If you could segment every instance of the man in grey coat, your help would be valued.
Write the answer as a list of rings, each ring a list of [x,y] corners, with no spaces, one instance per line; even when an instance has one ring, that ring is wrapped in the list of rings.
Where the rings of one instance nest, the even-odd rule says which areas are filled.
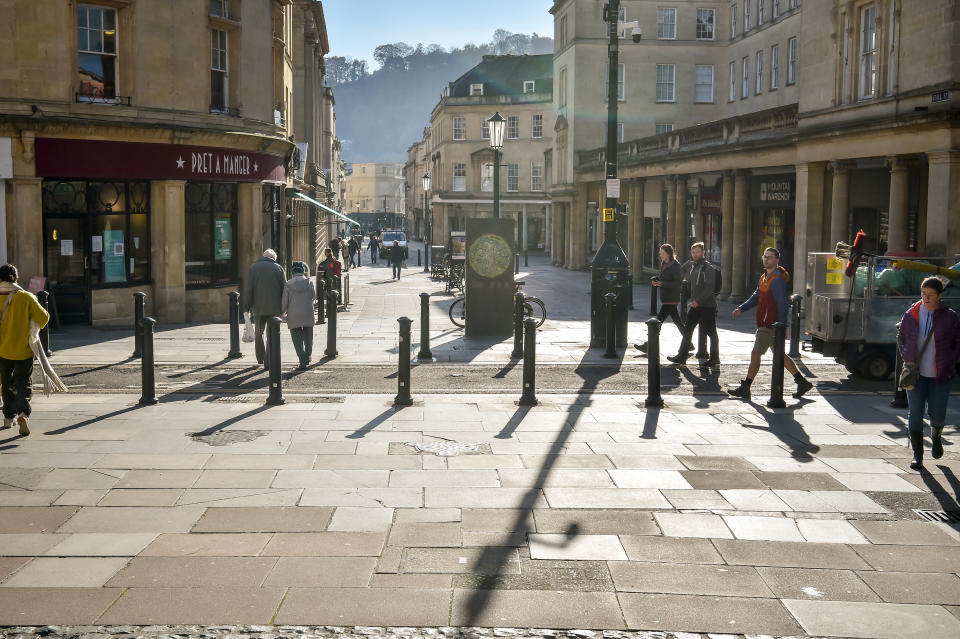
[[[691,255],[692,259],[687,278],[691,287],[691,298],[688,304],[689,308],[678,355],[667,357],[670,361],[683,365],[687,359],[694,329],[699,325],[710,339],[711,347],[709,359],[704,365],[709,366],[719,365],[719,348],[716,324],[716,279],[717,275],[716,268],[705,259],[704,243],[698,242],[691,246]]]
[[[251,313],[255,324],[255,350],[258,363],[264,365],[265,369],[269,369],[269,354],[264,343],[264,333],[267,322],[272,316],[280,316],[282,312],[282,297],[286,280],[283,269],[277,262],[277,254],[271,248],[263,251],[263,256],[250,266],[244,286],[243,295],[246,310]]]

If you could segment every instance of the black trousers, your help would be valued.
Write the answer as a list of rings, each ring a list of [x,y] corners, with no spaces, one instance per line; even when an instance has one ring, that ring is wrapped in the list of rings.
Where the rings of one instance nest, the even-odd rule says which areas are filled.
[[[681,318],[678,308],[678,304],[662,304],[656,318],[663,323],[668,316],[672,319],[682,334],[684,331],[684,323]]]
[[[688,346],[691,344],[694,330],[699,324],[700,328],[701,342],[700,346],[701,352],[705,344],[704,334],[710,338],[710,359],[719,359],[719,341],[716,324],[717,312],[716,307],[697,307],[688,309],[687,321],[683,331],[683,337],[679,352],[680,356],[686,356]]]
[[[29,417],[31,412],[30,401],[32,395],[31,380],[34,358],[33,356],[23,360],[13,360],[0,358],[0,384],[2,384],[3,416],[7,418],[13,418],[20,414]]]
[[[400,273],[402,264],[392,263],[392,268],[393,278],[398,279],[400,279]]]

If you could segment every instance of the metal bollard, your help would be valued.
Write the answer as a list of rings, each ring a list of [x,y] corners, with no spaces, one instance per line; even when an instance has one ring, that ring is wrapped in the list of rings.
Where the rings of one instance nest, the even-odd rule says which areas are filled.
[[[421,249],[417,248],[417,267],[418,267],[422,266],[421,257]]]
[[[649,313],[651,315],[657,315],[658,311],[658,299],[657,294],[658,288],[652,285],[653,280],[651,280],[650,310]]]
[[[524,267],[528,267],[529,266],[528,259],[528,252],[526,249],[524,252]]]
[[[49,346],[49,320],[46,325],[40,330],[39,338],[45,354],[49,357],[52,353]],[[49,313],[49,292],[45,290],[41,290],[37,294],[38,301],[45,310]]]
[[[155,390],[154,349],[153,336],[154,332],[155,320],[148,317],[143,319],[142,324],[142,344],[141,377],[142,394],[138,403],[141,405],[153,405],[158,403]]]
[[[890,403],[890,407],[901,408],[908,408],[909,405],[906,390],[901,387],[899,382],[903,367],[903,362],[899,347],[895,347],[896,355],[896,363],[894,377],[895,391],[894,396]],[[899,333],[899,322],[896,327]]]
[[[343,304],[345,307],[350,305],[350,277],[348,272],[343,274]]]
[[[519,274],[520,270],[519,271],[520,267],[519,260],[520,256],[519,253],[515,253],[515,274]]]
[[[524,353],[523,348],[523,328],[524,306],[523,308],[524,298],[523,293],[518,291],[514,295],[514,347],[510,357],[514,359],[522,358]]]
[[[606,316],[605,327],[605,343],[606,349],[603,358],[614,359],[618,357],[615,345],[615,333],[614,312],[616,301],[616,294],[609,292],[604,295],[604,300]]]
[[[783,399],[784,383],[784,364],[786,325],[780,322],[773,324],[774,331],[773,354],[773,368],[771,380],[771,393],[770,398],[766,404],[769,408],[784,408],[786,405]]]
[[[629,273],[628,278],[628,283],[629,291],[628,298],[629,310],[636,310],[634,304],[634,282],[633,275]]]
[[[280,339],[280,331],[281,319],[275,316],[270,318],[267,323],[267,346],[269,366],[269,393],[265,404],[274,406],[283,405],[285,401],[282,394],[282,381]]]
[[[424,250],[424,254],[423,273],[429,273],[430,271],[430,246],[425,246]]]
[[[425,292],[420,294],[421,304],[420,349],[416,359],[417,363],[431,363],[436,361],[430,349],[430,328],[429,307],[430,295]]]
[[[802,296],[798,294],[794,294],[791,298],[791,328],[790,349],[788,355],[792,358],[801,358],[800,343],[800,334],[801,312]]]
[[[327,346],[324,352],[326,357],[332,359],[336,358],[338,354],[337,347],[337,317],[338,295],[337,291],[333,290],[328,292],[327,305]]]
[[[318,275],[317,278],[316,294],[317,302],[317,324],[320,325],[325,323],[325,310],[326,288],[325,279]]]
[[[523,390],[518,404],[522,406],[535,406],[539,403],[536,397],[535,392],[536,385],[535,381],[536,373],[535,369],[536,363],[536,321],[532,318],[528,318],[523,321],[525,336],[523,370]]]
[[[399,342],[399,349],[398,392],[394,400],[394,405],[403,406],[411,406],[413,402],[410,392],[411,362],[410,363],[411,331],[412,320],[404,316],[397,320],[400,325]]]
[[[645,403],[645,407],[660,407],[664,405],[661,394],[660,344],[660,334],[662,322],[654,317],[646,321],[648,332],[648,349],[647,353],[648,365],[648,393]]]
[[[133,295],[134,299],[134,348],[133,357],[137,358],[142,357],[143,327],[145,300],[145,293],[136,291]]]
[[[239,301],[240,293],[236,291],[228,292],[229,314],[229,329],[230,349],[226,358],[239,358],[243,356],[240,350],[240,330],[239,326],[240,320]]]

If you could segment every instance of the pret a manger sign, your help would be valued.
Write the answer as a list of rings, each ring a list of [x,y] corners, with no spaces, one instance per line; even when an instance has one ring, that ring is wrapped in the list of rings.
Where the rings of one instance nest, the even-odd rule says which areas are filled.
[[[191,172],[210,175],[224,175],[236,177],[251,175],[251,170],[257,170],[257,163],[246,154],[201,152],[190,152],[191,162]]]

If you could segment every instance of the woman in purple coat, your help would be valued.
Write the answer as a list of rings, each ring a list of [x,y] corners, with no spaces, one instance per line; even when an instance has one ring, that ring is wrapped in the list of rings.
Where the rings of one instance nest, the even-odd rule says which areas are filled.
[[[939,459],[943,454],[941,435],[946,419],[946,412],[951,381],[955,375],[956,364],[960,351],[960,316],[941,301],[944,286],[941,280],[934,276],[924,280],[921,286],[921,300],[912,305],[903,316],[898,334],[898,345],[903,361],[917,363],[919,371],[919,378],[915,387],[907,391],[909,410],[908,424],[910,441],[914,456],[910,468],[916,470],[923,469],[923,417],[925,412],[929,412],[931,431],[932,447],[931,454],[934,459]],[[918,357],[931,330],[933,335],[918,362]]]

